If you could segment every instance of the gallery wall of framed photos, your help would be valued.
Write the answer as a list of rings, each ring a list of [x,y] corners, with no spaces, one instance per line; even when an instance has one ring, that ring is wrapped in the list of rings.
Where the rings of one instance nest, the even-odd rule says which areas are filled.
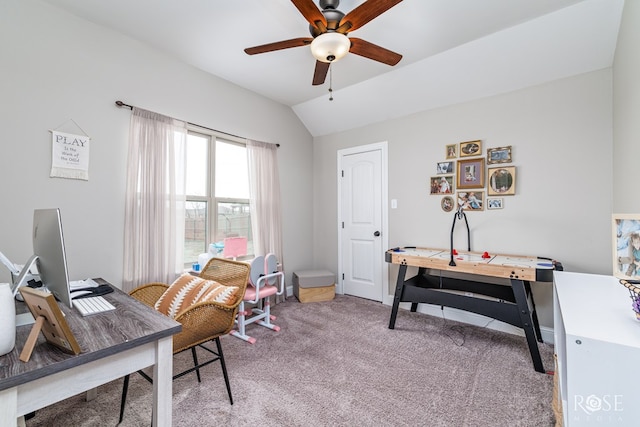
[[[450,212],[461,207],[466,211],[479,211],[503,209],[505,204],[503,196],[512,196],[516,194],[516,166],[512,165],[512,146],[486,148],[486,155],[483,154],[483,140],[473,140],[446,145],[444,160],[437,163],[435,176],[430,176],[430,195],[442,196],[441,207],[443,211]]]

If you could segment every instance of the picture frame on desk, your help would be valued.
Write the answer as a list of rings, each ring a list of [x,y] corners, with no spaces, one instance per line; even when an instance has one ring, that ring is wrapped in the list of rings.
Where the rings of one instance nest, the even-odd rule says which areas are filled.
[[[457,161],[457,175],[456,188],[459,189],[484,188],[485,182],[485,158],[473,158],[471,159],[462,159]]]
[[[613,275],[618,278],[632,280],[640,280],[640,214],[612,214],[613,262]]]
[[[35,345],[40,332],[43,334],[47,342],[57,347],[66,353],[76,355],[80,354],[81,349],[66,320],[53,294],[48,293],[27,287],[22,287],[19,289],[24,301],[35,320],[35,323],[20,355],[20,360],[24,362],[28,362]]]

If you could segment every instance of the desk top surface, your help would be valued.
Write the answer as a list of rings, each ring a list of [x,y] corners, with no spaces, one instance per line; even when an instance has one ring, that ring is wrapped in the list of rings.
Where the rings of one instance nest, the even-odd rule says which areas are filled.
[[[503,278],[512,278],[531,281],[541,280],[552,281],[552,275],[539,274],[541,272],[552,272],[556,267],[556,263],[550,260],[533,256],[493,254],[478,252],[460,251],[454,254],[453,259],[455,265],[449,265],[452,259],[450,250],[430,248],[400,247],[387,250],[385,257],[386,261],[395,264],[405,264],[409,266],[420,267]]]
[[[639,323],[632,309],[632,302],[629,290],[619,283],[619,279],[613,276],[568,272],[554,272],[554,300],[560,311],[555,313],[556,316],[561,314],[565,333],[573,343],[576,338],[583,340],[587,339],[613,343],[638,349],[640,345]]]
[[[69,326],[81,348],[80,355],[70,355],[47,343],[42,334],[38,338],[37,343],[29,361],[25,363],[20,361],[19,357],[33,325],[26,325],[17,327],[15,347],[12,352],[0,357],[0,390],[5,389],[118,353],[180,332],[181,324],[157,312],[114,287],[114,292],[103,296],[117,308],[111,311],[83,317],[77,310],[59,304]]]

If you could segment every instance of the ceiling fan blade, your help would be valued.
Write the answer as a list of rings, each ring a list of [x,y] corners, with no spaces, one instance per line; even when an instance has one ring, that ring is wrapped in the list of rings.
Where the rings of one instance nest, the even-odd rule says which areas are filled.
[[[401,2],[403,0],[368,0],[345,15],[341,22],[337,31],[343,33],[356,30],[388,10],[392,7]]]
[[[311,25],[318,28],[322,31],[322,27],[326,29],[327,22],[325,17],[312,0],[291,0],[292,2],[300,12]]]
[[[313,40],[313,38],[306,37],[304,38],[299,38],[281,41],[248,48],[244,49],[245,53],[252,55],[285,49],[295,47],[305,46],[310,44]]]
[[[316,64],[313,78],[312,85],[320,85],[324,83],[328,71],[331,63],[327,63],[320,61],[316,61]]]
[[[392,66],[397,64],[402,59],[402,55],[389,50],[366,41],[362,39],[350,37],[351,45],[349,52]]]

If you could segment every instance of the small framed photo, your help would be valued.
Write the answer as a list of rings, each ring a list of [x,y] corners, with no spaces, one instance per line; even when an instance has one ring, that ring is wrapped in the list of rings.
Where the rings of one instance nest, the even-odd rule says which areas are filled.
[[[457,145],[455,144],[449,144],[451,145],[446,145],[446,159],[453,159],[457,158]]]
[[[456,162],[438,162],[437,165],[437,174],[449,174],[453,173],[454,163]]]
[[[441,207],[444,212],[451,212],[453,209],[455,204],[454,200],[452,196],[446,196],[442,198],[441,203]]]
[[[21,361],[25,362],[29,361],[37,339],[40,332],[44,335],[46,341],[67,353],[75,355],[80,354],[81,348],[67,323],[63,313],[60,309],[53,294],[30,288],[25,286],[19,289],[24,301],[35,320],[35,323],[19,357]]]
[[[475,158],[473,159],[458,160],[457,165],[457,189],[478,188],[484,188],[485,158]]]
[[[511,154],[511,145],[506,147],[490,148],[487,149],[487,164],[511,163],[512,159]]]
[[[481,192],[475,191],[477,192],[457,192],[457,207],[464,210],[475,211],[484,211],[484,192],[480,191]]]
[[[460,157],[464,157],[475,156],[480,155],[482,151],[482,140],[476,140],[474,141],[460,142]]]
[[[487,208],[488,210],[501,209],[503,208],[503,199],[501,198],[487,198]]]
[[[488,186],[488,195],[515,195],[516,175],[516,166],[510,166],[508,167],[500,167],[488,168],[489,185]]]
[[[613,275],[618,278],[636,280],[640,280],[640,214],[612,214],[612,221],[613,251]]]
[[[430,177],[430,194],[432,195],[451,194],[453,187],[453,176],[441,176],[437,177]]]

